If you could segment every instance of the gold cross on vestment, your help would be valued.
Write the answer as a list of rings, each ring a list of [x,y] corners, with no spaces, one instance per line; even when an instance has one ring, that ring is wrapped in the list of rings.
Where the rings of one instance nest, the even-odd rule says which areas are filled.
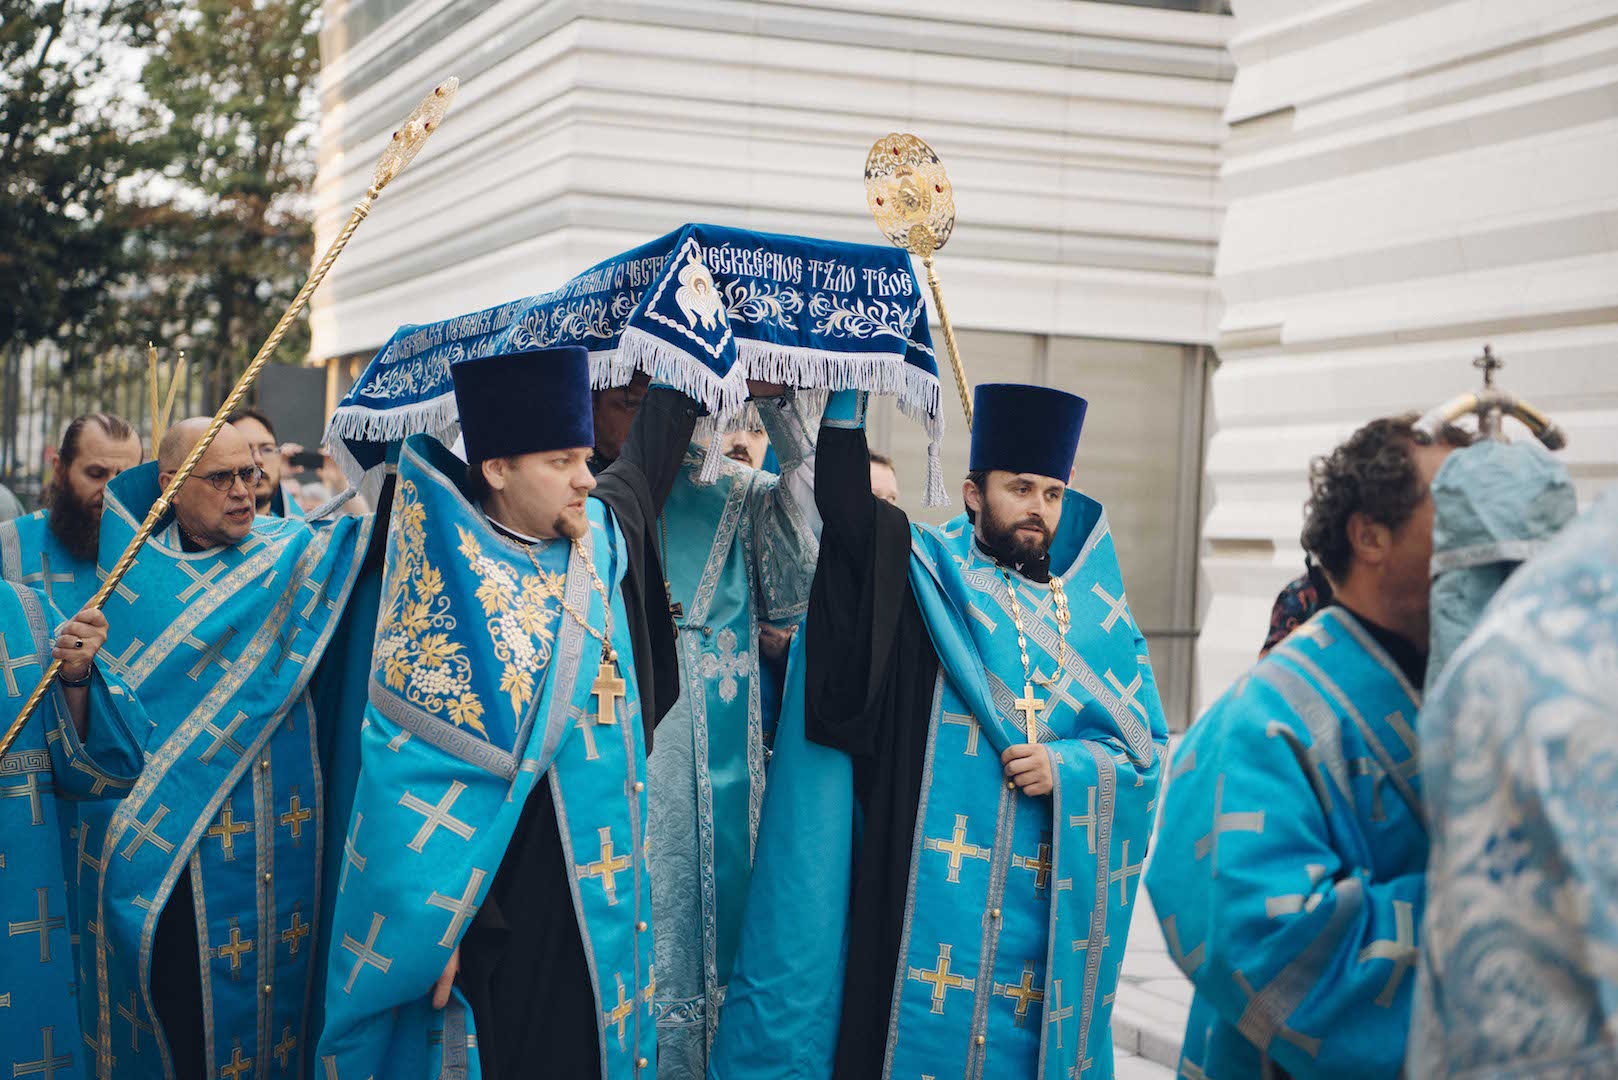
[[[616,721],[616,701],[625,696],[626,684],[619,674],[615,664],[611,659],[604,658],[598,669],[598,673],[591,690],[597,701],[597,713],[596,724],[601,725],[613,725]]]
[[[950,970],[952,945],[941,943],[935,969],[908,967],[908,980],[923,982],[931,988],[931,1013],[942,1015],[947,994],[950,989],[970,991],[974,989],[975,979],[964,977]]]
[[[992,853],[991,849],[967,843],[965,839],[968,823],[968,816],[964,814],[955,814],[953,837],[947,841],[931,837],[924,837],[924,850],[931,850],[943,853],[948,857],[947,878],[948,883],[958,883],[963,858],[972,858],[988,862]]]
[[[57,1071],[67,1071],[73,1064],[72,1054],[54,1055],[54,1027],[46,1026],[41,1029],[42,1059],[26,1062],[20,1060],[20,1054],[13,1066],[13,1077],[21,1077],[31,1075],[40,1075],[46,1080],[53,1080]]]
[[[130,1030],[131,1049],[138,1053],[140,1049],[140,1036],[141,1032],[152,1033],[154,1029],[141,1018],[134,991],[130,990],[128,1004],[120,1003],[116,1010],[118,1017],[129,1024]]]
[[[308,936],[311,932],[311,925],[303,922],[301,918],[300,904],[295,906],[288,929],[280,931],[280,939],[283,944],[287,944],[291,955],[297,955],[302,939]]]
[[[255,946],[254,941],[242,938],[238,924],[233,919],[230,928],[230,940],[228,944],[219,946],[214,954],[221,959],[228,959],[230,963],[230,968],[233,975],[240,971],[242,954],[253,950]]]
[[[1040,711],[1044,709],[1046,702],[1034,696],[1034,689],[1031,681],[1025,681],[1023,697],[1014,700],[1014,708],[1023,713],[1025,729],[1026,743],[1038,743],[1037,726],[1037,718]]]
[[[219,838],[223,857],[228,861],[234,861],[234,845],[236,836],[250,831],[250,825],[234,821],[232,806],[226,802],[218,813],[216,822],[206,831],[205,836]]]
[[[605,826],[598,828],[600,843],[599,860],[575,867],[578,880],[600,879],[609,905],[614,906],[617,900],[616,887],[616,874],[628,872],[631,865],[630,855],[615,854],[610,827]]]
[[[1028,1015],[1030,1003],[1042,1004],[1044,997],[1043,987],[1035,987],[1035,973],[1033,961],[1026,961],[1018,983],[993,982],[993,993],[1007,997],[1016,1002],[1015,1013],[1015,1026],[1023,1027]]]
[[[278,822],[284,827],[288,827],[295,841],[301,840],[301,833],[303,825],[313,817],[313,811],[302,806],[300,797],[295,785],[290,794],[288,812],[281,815]]]
[[[231,1062],[220,1069],[220,1077],[226,1080],[239,1080],[242,1074],[252,1070],[253,1064],[251,1060],[243,1058],[241,1045],[239,1039],[233,1045]]]
[[[621,1050],[624,1046],[624,1039],[625,1027],[628,1018],[634,1007],[634,1002],[633,998],[626,999],[624,982],[621,974],[616,974],[617,1002],[615,1007],[603,1013],[608,1027],[616,1025]]]
[[[287,1061],[291,1053],[296,1049],[297,1039],[292,1034],[289,1026],[284,1025],[281,1039],[271,1050],[272,1055],[277,1058],[283,1071],[287,1066]]]

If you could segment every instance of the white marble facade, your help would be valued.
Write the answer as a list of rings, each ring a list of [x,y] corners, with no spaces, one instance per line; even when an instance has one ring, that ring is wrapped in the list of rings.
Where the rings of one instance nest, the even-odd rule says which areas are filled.
[[[1231,52],[1236,64],[1222,172],[1226,211],[1216,274],[1225,306],[1215,345],[1222,363],[1213,381],[1201,586],[1205,597],[1196,669],[1201,703],[1207,705],[1252,661],[1277,589],[1302,569],[1297,541],[1308,461],[1371,416],[1430,406],[1476,384],[1470,361],[1486,342],[1508,363],[1499,380],[1554,415],[1570,436],[1565,456],[1584,499],[1618,479],[1618,0],[1236,0]]]
[[[447,125],[383,199],[313,305],[314,355],[322,358],[372,349],[403,320],[433,319],[552,287],[599,259],[692,220],[880,243],[866,210],[861,171],[871,141],[896,128],[923,135],[943,157],[957,192],[960,226],[939,260],[953,319],[966,328],[1196,344],[1210,344],[1219,313],[1211,275],[1219,222],[1216,172],[1229,69],[1226,17],[1114,4],[1041,0],[996,5],[969,0],[898,0],[879,6],[835,0],[787,3],[770,0],[331,0],[325,10],[317,203],[319,241],[327,241],[365,189],[371,163],[403,112],[436,80],[456,73],[463,87]]]

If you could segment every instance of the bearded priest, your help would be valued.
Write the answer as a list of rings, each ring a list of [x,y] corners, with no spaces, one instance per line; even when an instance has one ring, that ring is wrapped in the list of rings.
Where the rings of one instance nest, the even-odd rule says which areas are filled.
[[[652,726],[679,694],[673,632],[656,549],[655,523],[679,469],[698,414],[696,403],[668,387],[652,386],[619,459],[597,479],[587,467],[594,443],[588,353],[576,347],[467,360],[451,368],[468,464],[427,435],[407,439],[400,456],[359,772],[335,907],[318,1070],[328,1077],[651,1077],[656,1057],[650,887],[646,856],[646,756]]]
[[[803,688],[788,683],[737,964],[709,1069],[714,1077],[1111,1076],[1110,1012],[1156,799],[1166,728],[1143,637],[1130,616],[1105,514],[1099,503],[1067,487],[1086,407],[1084,399],[1045,387],[1003,384],[977,388],[965,514],[941,528],[917,526],[871,491],[863,393],[834,393],[820,424],[815,498],[825,525],[805,630]]]

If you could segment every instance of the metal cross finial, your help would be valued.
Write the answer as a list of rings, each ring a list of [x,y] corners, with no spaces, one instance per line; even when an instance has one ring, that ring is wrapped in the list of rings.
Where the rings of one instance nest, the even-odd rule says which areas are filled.
[[[1504,361],[1494,356],[1491,345],[1485,344],[1481,355],[1472,361],[1474,367],[1479,368],[1483,373],[1485,389],[1492,389],[1494,385],[1494,373],[1505,366]]]

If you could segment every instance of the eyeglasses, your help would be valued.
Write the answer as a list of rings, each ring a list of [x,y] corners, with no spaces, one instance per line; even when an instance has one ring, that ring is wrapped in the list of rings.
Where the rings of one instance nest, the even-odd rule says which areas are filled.
[[[239,480],[251,491],[264,473],[256,466],[232,470],[222,470],[199,476],[220,492],[229,492],[234,485],[235,481]]]

